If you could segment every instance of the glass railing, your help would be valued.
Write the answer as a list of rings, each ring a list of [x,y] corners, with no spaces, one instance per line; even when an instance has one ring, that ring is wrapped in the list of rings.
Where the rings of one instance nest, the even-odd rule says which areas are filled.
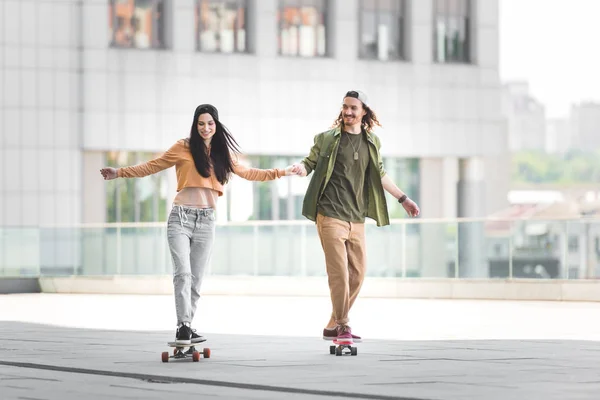
[[[592,279],[600,276],[600,219],[581,219],[522,220],[490,219],[457,219],[447,220],[407,219],[393,220],[390,226],[379,228],[367,222],[368,277],[426,278],[477,278]],[[166,223],[124,223],[59,227],[21,228],[0,227],[0,277],[131,275],[171,275],[172,267],[166,236]],[[217,224],[215,245],[207,273],[212,275],[265,276],[325,276],[324,257],[314,224],[309,221],[254,221],[242,223]]]

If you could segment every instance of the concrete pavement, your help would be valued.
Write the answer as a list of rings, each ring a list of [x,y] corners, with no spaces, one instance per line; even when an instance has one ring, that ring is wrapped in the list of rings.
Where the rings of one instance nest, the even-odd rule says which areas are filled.
[[[138,321],[154,313],[154,325],[168,322],[172,298],[164,296],[96,296],[0,295],[0,399],[69,399],[182,398],[265,399],[291,398],[313,399],[338,398],[438,400],[479,399],[597,399],[600,391],[600,347],[594,313],[600,307],[589,303],[539,303],[416,301],[370,302],[365,299],[354,320],[357,327],[391,316],[408,328],[403,331],[395,329],[397,339],[371,337],[358,345],[359,355],[338,357],[329,354],[327,341],[293,328],[312,319],[311,331],[322,325],[316,316],[328,299],[260,298],[204,298],[207,342],[203,345],[212,349],[212,357],[196,363],[186,361],[161,363],[161,351],[170,351],[165,342],[173,337],[174,329],[150,329]],[[456,339],[448,339],[462,331],[454,325],[476,317],[481,331]],[[275,302],[280,308],[269,309],[273,314],[259,313],[260,307]],[[240,317],[234,331],[229,320],[236,309]],[[482,338],[491,327],[495,328],[495,337]],[[129,319],[139,324],[139,330],[123,323]],[[416,338],[425,327],[431,331],[421,339]],[[97,329],[99,325],[112,326],[110,330]],[[381,331],[381,323],[374,328],[370,332]],[[480,306],[489,312],[476,313]],[[393,336],[391,331],[379,336]],[[268,328],[272,334],[261,334]]]

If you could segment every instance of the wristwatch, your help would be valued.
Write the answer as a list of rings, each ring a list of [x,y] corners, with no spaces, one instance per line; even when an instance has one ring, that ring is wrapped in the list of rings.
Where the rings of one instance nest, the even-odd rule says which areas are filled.
[[[408,198],[406,194],[405,194],[399,198],[398,201],[400,203],[402,203]]]

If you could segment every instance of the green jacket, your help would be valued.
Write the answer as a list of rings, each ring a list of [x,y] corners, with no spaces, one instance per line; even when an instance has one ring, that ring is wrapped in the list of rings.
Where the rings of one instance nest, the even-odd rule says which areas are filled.
[[[339,144],[341,136],[339,127],[315,135],[314,144],[308,156],[302,160],[308,174],[314,172],[304,198],[302,213],[308,219],[316,222],[317,205],[331,177],[335,163]],[[379,138],[374,133],[366,132],[367,139],[369,146],[369,163],[365,184],[368,190],[367,217],[374,219],[378,226],[389,225],[389,218],[385,196],[381,178],[386,174],[379,150],[381,146]]]

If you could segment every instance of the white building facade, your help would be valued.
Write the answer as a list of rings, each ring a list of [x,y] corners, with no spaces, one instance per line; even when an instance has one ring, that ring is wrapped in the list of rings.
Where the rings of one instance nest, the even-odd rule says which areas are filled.
[[[0,226],[28,226],[164,220],[176,188],[174,169],[149,178],[103,182],[98,169],[106,165],[128,165],[148,160],[171,146],[176,140],[188,136],[195,106],[210,102],[219,109],[221,119],[238,139],[249,164],[262,167],[283,167],[307,155],[315,134],[329,128],[338,114],[344,93],[355,88],[366,92],[382,124],[378,132],[388,173],[422,208],[424,217],[481,217],[507,204],[508,168],[506,123],[502,115],[498,59],[499,47],[498,0],[284,0],[212,1],[204,0],[0,0],[0,94]],[[219,220],[272,219],[298,219],[307,178],[291,177],[272,183],[249,183],[237,178],[230,183],[219,211]],[[399,205],[389,202],[393,218],[402,215]]]

